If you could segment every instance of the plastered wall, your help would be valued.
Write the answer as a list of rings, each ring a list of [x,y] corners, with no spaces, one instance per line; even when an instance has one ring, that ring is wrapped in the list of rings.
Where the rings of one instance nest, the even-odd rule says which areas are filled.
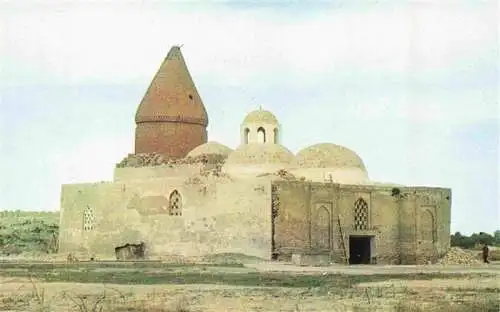
[[[114,182],[124,182],[132,180],[140,180],[157,179],[167,177],[172,177],[181,178],[193,175],[198,174],[203,167],[204,166],[200,164],[184,165],[185,164],[180,165],[176,164],[171,166],[167,165],[156,166],[140,167],[134,167],[114,168]]]
[[[372,236],[372,257],[376,257],[378,263],[401,264],[425,263],[429,261],[434,261],[449,248],[451,193],[450,189],[434,188],[400,188],[404,197],[400,198],[392,195],[393,187],[342,185],[332,183],[284,182],[275,181],[280,204],[279,214],[275,221],[275,247],[284,255],[298,252],[321,253],[330,253],[336,262],[345,262],[341,231],[344,235],[345,252],[349,256],[349,247],[348,236],[353,235],[363,235]],[[367,227],[360,229],[355,228],[355,204],[361,198],[368,206]]]
[[[333,183],[354,184],[369,184],[370,181],[366,172],[358,168],[293,168],[289,171],[297,177],[305,177],[305,179],[315,182],[319,182],[323,183],[328,182],[330,177]]]
[[[171,255],[192,256],[230,252],[239,253],[266,258],[270,257],[271,250],[270,181],[266,179],[252,179],[238,182],[226,181],[219,182],[214,178],[198,183],[186,184],[186,178],[177,177],[142,181],[135,180],[124,183],[114,182],[91,184],[64,185],[62,189],[61,212],[60,252],[78,252],[90,256],[94,255],[104,258],[114,258],[114,247],[129,243],[146,242],[147,254],[151,256]],[[168,214],[169,195],[176,189],[182,197],[182,216],[173,216]],[[95,229],[84,232],[84,211],[90,207],[95,215]]]

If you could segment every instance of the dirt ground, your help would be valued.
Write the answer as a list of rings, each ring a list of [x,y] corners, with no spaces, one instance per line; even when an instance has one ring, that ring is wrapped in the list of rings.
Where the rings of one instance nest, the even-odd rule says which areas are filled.
[[[397,279],[388,279],[383,281],[359,283],[350,288],[330,288],[326,289],[281,287],[258,287],[231,285],[201,284],[174,285],[170,284],[142,285],[129,285],[86,283],[50,282],[22,277],[0,276],[0,311],[50,311],[63,312],[78,311],[82,312],[99,310],[92,310],[92,306],[102,295],[102,311],[118,311],[187,312],[202,311],[206,312],[243,311],[324,311],[338,312],[359,311],[407,311],[394,308],[400,301],[413,302],[423,307],[439,300],[457,301],[477,298],[483,295],[498,296],[500,284],[500,265],[448,266],[431,265],[427,266],[345,266],[337,265],[326,267],[300,267],[287,264],[267,263],[253,263],[240,268],[212,267],[208,271],[231,274],[244,274],[250,272],[285,272],[290,275],[311,274],[318,275],[318,279],[330,274],[365,275],[396,274],[407,274],[409,277],[418,273],[444,272],[457,273],[456,277],[439,278],[423,280]],[[437,311],[430,308],[425,311]],[[478,272],[485,276],[477,276]]]
[[[429,273],[446,273],[469,274],[471,273],[500,274],[500,261],[487,264],[461,265],[441,265],[437,264],[425,265],[347,265],[335,264],[323,267],[305,266],[297,266],[284,263],[266,262],[245,264],[245,267],[252,268],[262,272],[298,272],[312,274],[316,273],[323,274],[324,272],[340,274],[365,275],[368,274],[406,274]]]

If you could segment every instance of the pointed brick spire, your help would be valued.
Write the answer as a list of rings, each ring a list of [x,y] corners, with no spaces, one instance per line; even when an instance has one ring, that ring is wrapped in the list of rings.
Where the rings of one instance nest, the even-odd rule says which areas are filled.
[[[137,110],[135,121],[137,125],[135,149],[135,153],[160,153],[170,158],[178,158],[185,157],[189,151],[202,144],[207,142],[206,128],[208,124],[208,115],[183,58],[180,47],[174,46],[170,50],[153,79],[142,100]]]

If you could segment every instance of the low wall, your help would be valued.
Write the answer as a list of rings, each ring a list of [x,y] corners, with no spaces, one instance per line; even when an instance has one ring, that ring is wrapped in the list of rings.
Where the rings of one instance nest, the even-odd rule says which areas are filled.
[[[209,183],[203,188],[198,185],[186,185],[183,179],[170,178],[145,181],[129,181],[125,183],[111,183],[64,185],[62,194],[60,252],[64,253],[73,252],[104,258],[114,258],[114,248],[129,243],[135,244],[141,242],[146,243],[146,256],[177,256],[192,257],[223,253],[237,253],[269,259],[271,254],[270,184],[268,180],[250,180],[239,182]],[[168,214],[168,197],[174,189],[182,196],[182,215],[172,215]],[[83,223],[84,211],[90,207],[95,215],[94,229],[85,231]]]
[[[135,180],[142,180],[162,178],[169,177],[188,177],[199,173],[203,166],[199,164],[192,164],[188,165],[171,165],[173,166],[166,165],[146,167],[134,167],[114,168],[114,182],[123,182]]]

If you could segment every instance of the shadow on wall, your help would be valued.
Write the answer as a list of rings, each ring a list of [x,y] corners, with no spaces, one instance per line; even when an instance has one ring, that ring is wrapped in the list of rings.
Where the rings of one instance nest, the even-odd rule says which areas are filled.
[[[120,261],[129,260],[144,260],[145,258],[145,244],[146,243],[142,242],[139,244],[128,244],[121,246],[116,247],[115,250],[116,259]]]

